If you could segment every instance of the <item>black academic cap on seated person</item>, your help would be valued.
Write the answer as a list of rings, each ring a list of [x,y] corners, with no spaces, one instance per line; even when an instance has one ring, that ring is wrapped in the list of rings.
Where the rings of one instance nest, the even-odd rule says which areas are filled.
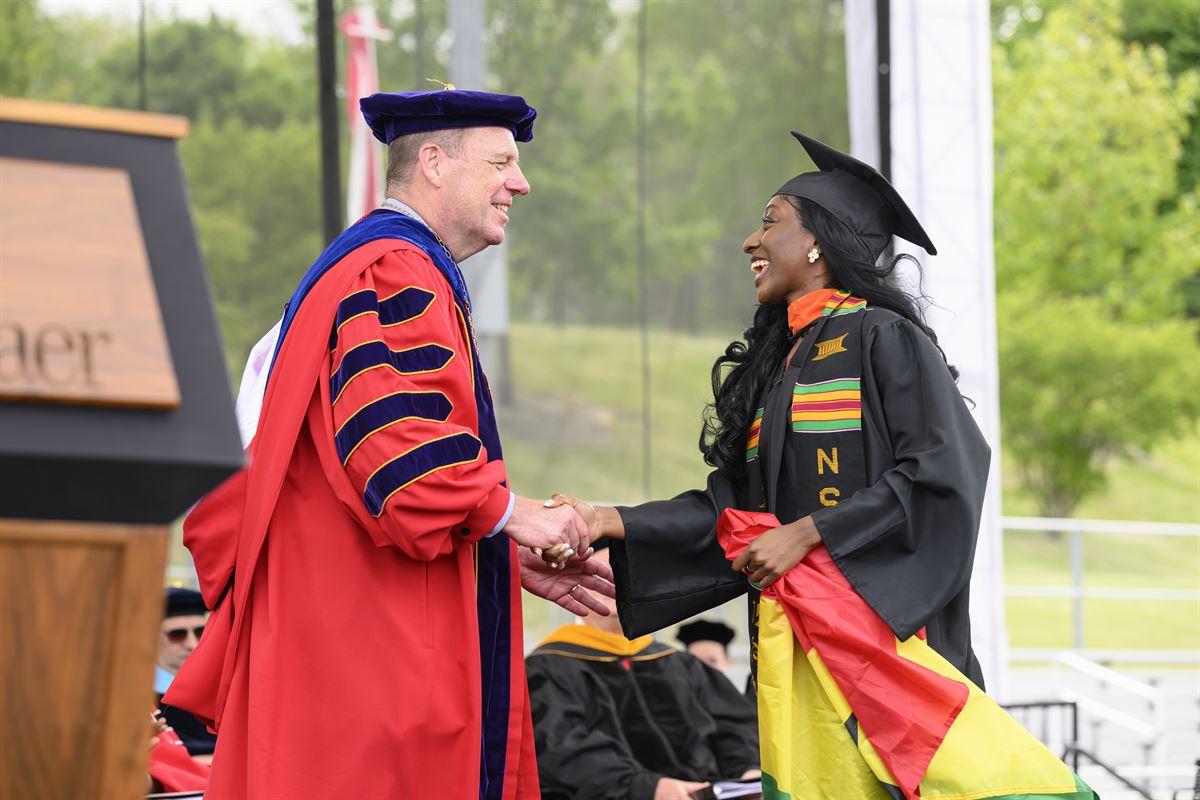
[[[726,648],[736,635],[734,629],[723,623],[706,620],[699,620],[684,625],[679,628],[677,635],[677,639],[686,646],[697,641],[715,641]]]
[[[179,616],[202,615],[208,612],[200,592],[190,589],[175,587],[171,587],[166,590],[165,609],[164,618]]]
[[[820,172],[803,173],[790,180],[775,193],[808,199],[827,211],[844,224],[870,248],[874,258],[884,251],[893,235],[924,248],[930,255],[936,255],[936,248],[916,218],[895,189],[876,169],[819,141],[792,130],[792,135],[801,143]]]

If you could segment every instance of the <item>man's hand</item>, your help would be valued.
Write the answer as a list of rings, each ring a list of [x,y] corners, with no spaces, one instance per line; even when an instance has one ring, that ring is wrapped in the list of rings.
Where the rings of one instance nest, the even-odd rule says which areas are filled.
[[[608,564],[594,559],[585,560],[573,559],[560,568],[551,565],[525,547],[518,547],[523,588],[533,594],[556,603],[566,610],[578,616],[587,616],[590,610],[604,616],[610,615],[610,608],[591,594],[589,590],[611,598],[616,596],[613,574]]]
[[[706,782],[693,782],[664,777],[657,782],[653,800],[692,800],[694,792],[708,787],[710,784]]]
[[[821,537],[810,517],[805,517],[797,521],[765,532],[752,542],[732,564],[734,572],[744,572],[753,584],[762,589],[768,588],[807,555],[809,551],[821,543]]]
[[[511,518],[503,530],[518,544],[535,550],[538,555],[561,567],[570,557],[578,554],[582,559],[590,555],[588,528],[571,506],[559,505],[551,507],[537,501],[517,496]]]

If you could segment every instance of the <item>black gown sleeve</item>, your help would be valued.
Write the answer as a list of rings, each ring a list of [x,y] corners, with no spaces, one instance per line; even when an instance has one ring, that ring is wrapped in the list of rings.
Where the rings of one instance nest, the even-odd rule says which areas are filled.
[[[837,504],[811,513],[829,553],[848,580],[901,640],[909,638],[969,584],[991,453],[944,361],[942,354],[927,336],[906,319],[892,318],[876,326],[865,342],[863,385],[865,435],[871,393],[884,429],[872,434],[885,440],[878,447],[890,449],[893,464],[877,481]]]
[[[179,708],[161,703],[161,697],[159,707],[162,711],[166,722],[175,732],[188,751],[190,755],[205,755],[214,753],[216,742],[216,735],[208,731],[207,727],[191,713]]]
[[[642,767],[633,755],[623,734],[618,713],[608,694],[584,671],[564,657],[532,654],[526,661],[539,779],[544,797],[586,800],[652,800],[660,776]]]
[[[748,770],[760,767],[757,712],[755,702],[740,692],[724,674],[695,658],[689,658],[693,679],[701,703],[709,712],[716,724],[716,730],[709,737],[708,744],[716,758],[722,779],[737,779]]]
[[[618,610],[625,635],[632,638],[651,633],[724,603],[746,592],[747,584],[744,576],[733,572],[716,538],[716,519],[725,508],[738,505],[736,490],[720,472],[714,470],[709,476],[706,489],[688,491],[670,500],[648,502],[634,507],[617,507],[625,528],[625,541],[613,541],[611,548],[611,563],[616,580]]]

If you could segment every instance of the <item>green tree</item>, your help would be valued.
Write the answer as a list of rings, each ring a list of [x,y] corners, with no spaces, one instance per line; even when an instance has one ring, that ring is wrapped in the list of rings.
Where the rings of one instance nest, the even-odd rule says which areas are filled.
[[[1167,66],[1174,76],[1200,71],[1200,9],[1194,0],[1124,0],[1122,18],[1128,40],[1160,46],[1167,55]],[[1183,152],[1179,161],[1179,184],[1182,191],[1200,186],[1200,107],[1193,109],[1189,119],[1189,131],[1183,143]],[[1183,285],[1184,299],[1188,315],[1194,319],[1200,319],[1200,268]]]
[[[312,71],[312,49],[308,46],[289,46],[243,33],[230,21],[212,15],[206,20],[174,19],[152,22],[146,34],[146,110],[186,116],[194,122],[209,120],[219,123],[238,118],[252,126],[270,128],[290,119],[313,120],[316,108]],[[91,95],[106,105],[137,108],[140,89],[137,34],[131,30],[123,39],[113,44],[91,72]]]
[[[1148,45],[1157,45],[1166,54],[1168,70],[1175,76],[1200,70],[1200,7],[1195,0],[1125,0],[1122,5],[1122,20],[1126,39]],[[1184,150],[1179,163],[1180,184],[1185,190],[1200,185],[1200,115],[1194,109],[1189,118],[1189,132],[1184,141]]]
[[[50,24],[44,18],[35,0],[8,0],[0,5],[0,93],[18,96],[28,95],[39,75],[44,73],[53,60],[50,38],[43,36]]]
[[[1200,69],[1200,9],[1195,0],[1102,0],[1110,9],[1119,13],[1123,37],[1126,41],[1158,46],[1167,55],[1167,67],[1173,76]],[[1040,32],[1048,13],[1063,5],[1068,0],[990,0],[994,40],[1003,47],[1009,47]],[[1183,152],[1179,160],[1179,184],[1183,193],[1200,184],[1200,116],[1194,109],[1188,120],[1188,133],[1183,140]],[[1195,316],[1200,315],[1200,305],[1196,306]]]
[[[510,234],[510,255],[513,307],[518,316],[556,321],[631,321],[636,300],[633,225],[635,179],[632,141],[634,87],[632,54],[617,16],[607,3],[559,3],[552,0],[497,0],[488,5],[490,89],[523,95],[539,112],[533,141],[522,148],[522,165],[533,189],[529,197],[518,199]]]
[[[89,76],[100,56],[122,35],[121,26],[110,18],[76,13],[54,16],[46,14],[34,0],[4,0],[0,5],[0,95],[79,103],[96,102],[88,96]]]
[[[1105,294],[1114,308],[1135,305],[1138,300],[1155,302],[1154,317],[1179,309],[1177,286],[1191,271],[1164,272],[1161,241],[1176,218],[1159,214],[1161,204],[1176,195],[1181,140],[1197,95],[1197,76],[1189,72],[1174,81],[1165,67],[1165,54],[1158,48],[1123,43],[1118,19],[1108,6],[1064,6],[1049,14],[1040,33],[1017,43],[1006,55],[1001,51],[994,68],[996,161],[996,243],[1000,289],[1034,280],[1067,294]]]
[[[1068,515],[1081,498],[1102,487],[1105,462],[1174,435],[1198,415],[1196,326],[1184,320],[1181,282],[1197,270],[1195,197],[1178,191],[1177,162],[1197,94],[1197,76],[1188,72],[1173,80],[1162,49],[1124,41],[1116,6],[1065,4],[1049,12],[1036,32],[995,51],[996,251],[1004,443],[1043,514]],[[1164,210],[1175,197],[1176,209]]]
[[[809,163],[787,131],[799,127],[838,146],[848,142],[841,4],[832,0],[723,2],[655,0],[647,8],[647,262],[650,279],[649,300],[653,323],[688,330],[741,330],[755,301],[740,246],[772,191]],[[637,320],[636,178],[637,5],[539,0],[494,0],[488,7],[493,88],[523,93],[540,111],[535,141],[523,151],[534,193],[518,207],[512,228],[514,307],[518,314],[556,319],[626,324]],[[785,53],[785,58],[763,58],[766,52]]]
[[[799,2],[696,3],[685,0],[657,0],[649,5],[648,31],[650,220],[649,259],[655,267],[655,306],[663,309],[663,322],[673,328],[742,330],[756,305],[741,243],[756,224],[770,195],[791,176],[813,167],[788,131],[798,129],[841,148],[848,145],[846,78],[841,4],[822,0]],[[763,58],[764,52],[786,55]]]
[[[997,299],[1002,328],[998,339],[1002,374],[1002,409],[1006,459],[1016,466],[1023,488],[1035,498],[1041,515],[1067,517],[1083,498],[1106,487],[1105,468],[1110,459],[1129,456],[1148,449],[1166,437],[1186,431],[1183,420],[1195,418],[1200,409],[1200,386],[1193,324],[1182,319],[1165,319],[1153,324],[1129,324],[1118,321],[1100,298],[1052,296],[1032,288],[1006,291]]]
[[[198,124],[180,146],[181,158],[189,181],[194,217],[211,280],[231,375],[239,377],[248,351],[281,314],[284,301],[323,246],[318,197],[318,155],[313,124],[295,119],[270,128],[251,126],[236,117],[217,124]]]

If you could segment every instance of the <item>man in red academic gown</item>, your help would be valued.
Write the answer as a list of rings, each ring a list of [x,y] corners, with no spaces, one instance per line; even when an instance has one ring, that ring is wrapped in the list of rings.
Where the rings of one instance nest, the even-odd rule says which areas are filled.
[[[502,240],[512,201],[530,190],[518,164],[517,141],[530,141],[535,111],[520,97],[451,91],[375,95],[360,102],[368,123],[389,148],[388,199],[333,242],[305,276],[286,308],[247,468],[203,501],[190,516],[184,530],[212,616],[202,642],[175,679],[165,701],[194,713],[220,732],[207,798],[428,798],[506,800],[539,796],[522,655],[520,585],[577,613],[604,609],[588,588],[611,595],[611,572],[588,556],[586,527],[570,507],[549,508],[508,491],[488,386],[475,348],[467,289],[456,262]],[[557,569],[534,554],[581,552]]]

